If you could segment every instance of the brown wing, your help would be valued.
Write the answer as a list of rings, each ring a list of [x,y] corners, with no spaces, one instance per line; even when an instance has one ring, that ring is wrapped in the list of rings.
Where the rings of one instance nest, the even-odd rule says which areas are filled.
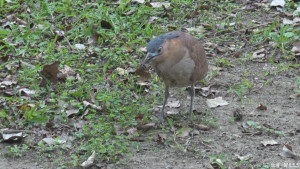
[[[182,36],[186,37],[181,40],[185,42],[184,43],[189,50],[190,52],[190,57],[194,60],[195,64],[195,69],[193,74],[191,78],[192,81],[195,82],[198,80],[202,79],[206,76],[208,69],[208,64],[204,48],[200,42],[189,34],[183,33],[181,31],[181,36]]]

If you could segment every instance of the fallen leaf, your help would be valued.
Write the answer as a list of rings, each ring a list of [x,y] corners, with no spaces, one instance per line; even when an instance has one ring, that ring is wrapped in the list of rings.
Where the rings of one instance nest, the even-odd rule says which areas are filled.
[[[135,72],[135,75],[139,75],[140,76],[139,81],[148,81],[146,80],[150,79],[151,75],[150,73],[146,71],[146,69],[145,65],[140,65]]]
[[[290,145],[286,144],[285,143],[282,149],[282,153],[281,151],[280,156],[287,158],[292,158],[298,160],[300,159],[300,156],[296,154],[292,151],[292,147]]]
[[[210,108],[214,108],[220,106],[224,106],[230,104],[228,102],[222,99],[222,97],[218,97],[214,99],[207,99],[206,104],[207,102],[207,104]]]
[[[128,74],[127,70],[126,70],[122,68],[118,67],[117,69],[116,67],[116,71],[117,71],[119,75],[124,76],[122,75]]]
[[[189,136],[189,134],[192,129],[190,128],[184,128],[180,129],[177,133],[177,137],[180,138],[184,138],[188,136]]]
[[[72,116],[70,115],[77,114],[79,111],[79,109],[69,109],[71,110],[67,110],[66,113],[67,117]]]
[[[257,108],[257,109],[262,110],[267,110],[267,107],[265,105],[261,104],[260,103],[258,107]]]
[[[133,137],[138,135],[137,130],[137,128],[133,127],[131,128],[130,128],[127,130],[126,131],[129,137]]]
[[[289,97],[289,99],[297,99],[295,98],[300,97],[300,93],[293,93],[295,94],[291,94]]]
[[[41,84],[43,87],[46,83],[47,85],[47,80],[48,80],[54,84],[55,85],[57,84],[58,80],[57,74],[61,71],[58,70],[58,67],[60,63],[59,61],[56,61],[51,64],[47,65],[44,66],[41,72],[43,79],[41,83]]]
[[[18,131],[14,132],[10,132],[6,130],[4,132],[3,130],[2,137],[3,141],[19,141],[23,139],[24,138],[23,133]]]
[[[112,29],[113,27],[112,26],[108,21],[102,20],[101,23],[101,27],[105,29]]]
[[[257,50],[254,52],[253,53],[253,59],[260,58],[266,57],[265,56],[265,52],[264,54],[265,50],[264,48],[261,49]]]
[[[279,145],[279,143],[277,141],[273,140],[265,140],[260,142],[265,146],[268,146]]]
[[[210,127],[206,125],[200,124],[194,124],[191,126],[189,127],[195,128],[199,130],[204,130],[205,131],[210,130]]]
[[[172,115],[179,114],[179,110],[175,109],[173,109],[166,112],[167,115]]]
[[[34,90],[31,90],[27,88],[22,88],[18,90],[21,94],[22,95],[30,96],[33,95],[37,94],[38,92]]]
[[[11,81],[9,80],[5,80],[1,82],[0,81],[0,86],[3,88],[7,86],[10,86],[18,83],[17,82],[16,80]]]
[[[74,49],[83,50],[85,49],[85,45],[83,44],[75,44]]]
[[[149,24],[150,25],[154,23],[154,22],[159,18],[155,16],[151,16],[148,21],[147,19],[144,23],[144,25]],[[143,52],[146,52],[146,50],[147,52],[146,47],[142,47],[139,49]]]
[[[94,164],[94,160],[96,155],[95,150],[93,150],[91,156],[88,156],[90,157],[79,166],[82,166],[83,168],[87,168]]]
[[[189,135],[193,137],[193,136],[198,135],[200,134],[199,130],[195,129],[191,130],[193,131],[190,131]]]
[[[170,6],[170,3],[166,2],[152,2],[150,3],[153,8],[159,8],[164,6],[167,10]]]
[[[199,4],[198,9],[203,10],[209,10],[210,8],[210,6],[208,5],[200,5]]]
[[[83,101],[83,105],[86,107],[90,107],[89,106],[94,109],[98,110],[102,110],[102,107],[100,106],[94,105],[96,104],[92,104],[86,101]]]
[[[139,50],[145,53],[146,51],[147,53],[147,48],[145,47],[140,47]]]
[[[270,6],[275,7],[279,7],[277,6],[283,7],[285,4],[285,0],[273,0],[270,5]]]
[[[44,138],[37,144],[42,144],[40,143],[44,142],[49,145],[53,145],[62,144],[66,143],[66,140],[58,139],[56,139],[48,137],[49,138]]]
[[[251,157],[252,159],[252,155],[250,154],[243,156],[237,155],[239,154],[234,154],[237,158],[239,161],[248,161]]]
[[[121,15],[123,16],[130,16],[137,12],[137,9],[136,9],[129,11],[124,14]]]
[[[165,105],[171,108],[179,108],[180,106],[180,101],[178,100],[174,100],[176,101],[170,101]]]
[[[93,34],[93,35],[89,37],[86,43],[87,44],[97,44],[98,40],[98,39],[100,35],[96,33]]]
[[[57,30],[55,31],[56,35],[57,35],[61,37],[64,37],[65,36],[65,32],[61,30]]]
[[[197,26],[199,27],[185,28],[190,32],[203,33],[207,30],[202,26]]]
[[[132,53],[133,51],[134,50],[129,47],[124,45],[122,47],[126,48],[127,52]]]
[[[144,3],[146,1],[144,0],[132,0],[132,2]]]
[[[148,124],[141,125],[136,128],[139,130],[141,130],[146,131],[154,127],[155,125],[155,123],[146,123]]]
[[[298,14],[300,14],[300,7],[297,7],[295,11],[293,13],[294,17],[295,16]]]
[[[160,134],[158,134],[158,138],[157,142],[160,143],[160,144],[165,142],[167,138],[167,134],[158,133]]]
[[[221,166],[225,166],[224,165],[221,159],[217,159],[211,163],[211,166],[215,169],[220,168],[220,164]]]

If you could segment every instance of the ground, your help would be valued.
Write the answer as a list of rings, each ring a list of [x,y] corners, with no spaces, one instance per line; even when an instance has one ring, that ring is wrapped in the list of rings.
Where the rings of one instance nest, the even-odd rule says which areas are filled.
[[[22,132],[23,136],[19,141],[0,140],[0,169],[78,168],[95,150],[96,154],[91,166],[85,168],[171,168],[175,169],[190,168],[257,168],[261,169],[274,168],[300,168],[300,73],[299,68],[300,52],[299,21],[289,25],[283,23],[284,19],[292,20],[300,17],[291,14],[300,4],[289,2],[280,10],[270,6],[268,1],[203,1],[203,5],[195,2],[172,1],[167,9],[168,3],[158,8],[139,1],[133,1],[126,4],[113,1],[104,3],[100,6],[94,3],[83,5],[81,1],[62,4],[56,2],[37,4],[18,2],[15,8],[9,6],[11,2],[4,2],[4,10],[0,37],[5,53],[1,53],[1,100],[0,125],[1,133],[7,131]],[[150,39],[173,29],[188,32],[197,38],[204,46],[209,63],[209,72],[205,79],[196,83],[196,93],[194,103],[194,114],[190,120],[187,115],[190,103],[189,88],[171,88],[169,101],[179,101],[180,105],[166,107],[166,111],[175,114],[168,114],[163,124],[159,125],[155,124],[163,101],[163,84],[152,69],[146,70],[152,74],[138,73],[138,64],[145,56],[144,48]],[[30,18],[34,20],[29,30],[25,27],[7,27],[6,20],[11,12],[16,12],[13,23],[24,24],[18,18]],[[209,107],[207,101],[221,96],[228,104],[216,107]],[[53,28],[66,31],[66,35],[53,34]],[[94,25],[88,26],[100,17],[101,29]],[[58,142],[46,143],[40,142],[43,138],[54,139]],[[23,91],[17,92],[21,88],[28,89],[39,94],[29,94]],[[44,25],[41,32],[35,36],[35,30]],[[209,87],[209,91],[203,92],[204,87]],[[102,9],[111,15],[106,16]],[[86,47],[83,51],[79,45]],[[111,19],[107,22],[102,18]],[[8,80],[11,84],[6,86]]]

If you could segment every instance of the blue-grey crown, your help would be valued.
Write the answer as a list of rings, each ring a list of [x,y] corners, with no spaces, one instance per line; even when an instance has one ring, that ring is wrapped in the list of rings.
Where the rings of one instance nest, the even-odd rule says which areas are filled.
[[[162,36],[158,37],[155,38],[151,40],[148,44],[147,48],[147,52],[154,52],[158,50],[158,49],[161,45],[162,44],[163,44],[165,40],[172,39],[180,36],[178,35],[180,34],[173,32],[169,32],[171,33],[168,33]]]

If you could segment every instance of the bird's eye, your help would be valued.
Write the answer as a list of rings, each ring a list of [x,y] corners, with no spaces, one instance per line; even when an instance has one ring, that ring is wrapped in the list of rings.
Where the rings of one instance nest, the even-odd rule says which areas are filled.
[[[162,48],[163,47],[159,47],[158,50],[159,54],[161,52]]]

